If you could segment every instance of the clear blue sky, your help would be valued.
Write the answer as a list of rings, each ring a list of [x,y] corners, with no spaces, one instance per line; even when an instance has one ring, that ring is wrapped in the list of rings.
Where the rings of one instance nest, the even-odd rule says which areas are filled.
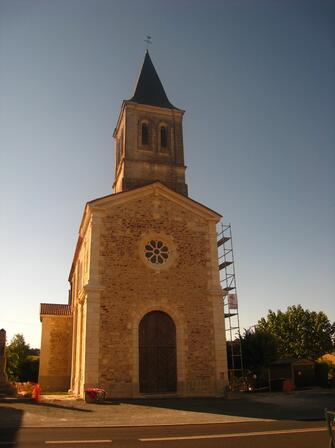
[[[171,102],[186,111],[184,122],[184,139],[190,197],[224,214],[226,222],[232,222],[241,320],[243,329],[253,325],[271,309],[283,309],[298,302],[307,308],[325,311],[331,320],[335,320],[335,54],[335,2],[327,0],[131,0],[1,0],[0,5],[0,239],[1,306],[0,327],[7,329],[8,338],[21,331],[32,346],[40,346],[39,302],[67,302],[67,280],[85,201],[111,193],[113,178],[114,150],[113,133],[122,100],[131,97],[144,56],[146,33],[152,36],[151,56]]]

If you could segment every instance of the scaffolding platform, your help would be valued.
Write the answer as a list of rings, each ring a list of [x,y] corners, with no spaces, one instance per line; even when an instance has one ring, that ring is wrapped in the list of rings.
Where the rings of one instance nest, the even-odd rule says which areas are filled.
[[[217,242],[217,245],[218,247],[222,245],[230,239],[229,237],[224,237],[220,238]]]
[[[219,266],[219,268],[220,270],[232,264],[232,261],[224,261],[226,262],[222,262]]]

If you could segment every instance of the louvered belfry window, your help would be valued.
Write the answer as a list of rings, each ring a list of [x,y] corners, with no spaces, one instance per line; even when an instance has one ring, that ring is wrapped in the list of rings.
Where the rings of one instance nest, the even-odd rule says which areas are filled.
[[[167,148],[167,128],[164,126],[163,125],[160,129],[160,144],[162,148]]]
[[[141,128],[141,141],[142,145],[149,145],[149,131],[148,124],[146,123],[142,123]]]

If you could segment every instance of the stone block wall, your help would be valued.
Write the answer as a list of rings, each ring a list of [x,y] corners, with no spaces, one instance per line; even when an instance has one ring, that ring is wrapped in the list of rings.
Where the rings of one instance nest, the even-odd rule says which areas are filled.
[[[126,191],[149,184],[158,180],[173,190],[187,196],[187,186],[185,182],[185,173],[182,128],[183,111],[136,104],[127,101],[120,117],[114,136],[116,140],[116,157],[115,164],[116,168],[114,188],[114,192]],[[141,126],[143,122],[147,123],[149,131],[149,144],[142,146],[141,141]],[[164,149],[160,147],[160,126],[167,128],[167,145]]]
[[[161,310],[169,314],[176,324],[177,338],[177,361],[178,395],[199,396],[216,395],[222,393],[227,380],[223,307],[220,293],[215,230],[216,223],[166,198],[152,194],[125,204],[115,205],[105,212],[101,226],[99,260],[101,284],[105,287],[101,294],[100,307],[99,384],[114,396],[139,396],[138,374],[138,323],[148,311]],[[173,252],[174,260],[167,269],[152,270],[144,256],[143,241],[158,237],[167,241]]]
[[[68,391],[70,384],[71,367],[72,321],[72,316],[58,316],[46,315],[42,317],[42,330],[41,353],[44,353],[40,360],[39,375],[39,382],[43,392]]]

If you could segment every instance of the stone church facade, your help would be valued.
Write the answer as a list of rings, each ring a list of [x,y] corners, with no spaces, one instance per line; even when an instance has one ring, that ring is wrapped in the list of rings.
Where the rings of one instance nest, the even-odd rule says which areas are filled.
[[[123,102],[114,135],[116,142],[115,180],[112,194],[87,203],[80,226],[78,240],[69,277],[71,287],[68,305],[41,304],[42,337],[39,381],[43,390],[69,390],[82,398],[87,387],[102,387],[113,397],[125,398],[169,394],[180,396],[216,396],[222,394],[228,381],[223,301],[219,278],[216,225],[222,216],[189,198],[185,177],[182,122],[184,112],[170,103],[147,51],[133,98]]]

